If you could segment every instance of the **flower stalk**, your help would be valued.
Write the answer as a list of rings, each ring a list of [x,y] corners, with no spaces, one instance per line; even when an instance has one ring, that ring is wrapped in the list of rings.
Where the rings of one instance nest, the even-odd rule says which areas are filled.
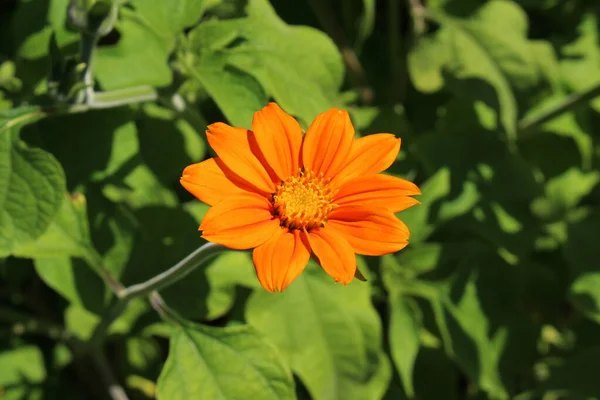
[[[204,244],[167,270],[142,283],[136,284],[121,290],[116,293],[117,297],[111,306],[110,306],[93,333],[91,343],[98,346],[102,343],[111,324],[125,309],[131,300],[139,297],[146,296],[165,288],[182,279],[203,263],[223,252],[231,250],[224,246],[208,242]]]

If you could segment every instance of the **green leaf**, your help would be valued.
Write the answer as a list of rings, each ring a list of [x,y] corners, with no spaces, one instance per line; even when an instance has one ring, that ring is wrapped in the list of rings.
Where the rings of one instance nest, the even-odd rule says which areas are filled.
[[[420,336],[419,332],[420,326],[419,315],[419,311],[415,304],[408,299],[403,297],[402,293],[398,291],[391,291],[389,301],[391,310],[389,331],[390,345],[392,358],[399,372],[404,389],[409,398],[413,398],[415,395],[413,384],[413,371],[416,358],[420,348]]]
[[[157,398],[170,400],[200,398],[220,400],[231,399],[270,399],[274,400],[287,399],[295,399],[294,383],[291,373],[281,359],[275,348],[248,326],[217,328],[182,321],[171,336],[169,356],[158,380],[157,391]]]
[[[539,81],[539,72],[527,39],[527,30],[528,24],[526,16],[522,9],[514,3],[498,0],[491,0],[467,18],[461,18],[448,14],[433,15],[443,27],[436,36],[446,50],[441,52],[434,64],[448,71],[453,80],[449,82],[459,96],[466,96],[483,101],[498,113],[499,118],[509,138],[516,139],[517,103],[513,88],[526,89],[534,87]],[[436,45],[429,45],[424,49],[424,57],[433,52]],[[431,71],[427,74],[435,77],[434,82],[439,80],[439,74]],[[440,84],[430,87],[424,85],[428,89],[436,89]],[[417,66],[424,63],[418,61]],[[417,79],[418,83],[424,79]],[[418,56],[419,61],[423,56]]]
[[[36,240],[19,247],[14,250],[14,255],[21,257],[35,258],[67,257],[71,256],[92,259],[94,250],[90,240],[88,221],[87,218],[85,197],[79,193],[75,195],[63,198],[62,204],[60,208],[46,231]]]
[[[119,41],[113,45],[99,47],[96,52],[94,70],[97,78],[104,90],[112,90],[141,85],[150,85],[156,87],[170,85],[172,78],[172,72],[167,62],[174,43],[174,38],[165,38],[161,32],[157,32],[151,25],[140,16],[130,10],[121,8],[121,19],[117,22],[116,27],[121,35]],[[145,51],[139,51],[142,47]]]
[[[174,39],[183,29],[191,26],[198,22],[206,10],[206,6],[210,5],[211,1],[203,0],[174,0],[167,2],[160,0],[134,0],[132,2],[139,15],[145,20],[145,24],[158,34],[164,36],[166,41],[174,41]]]
[[[435,231],[436,227],[444,222],[469,212],[479,199],[479,194],[474,185],[470,182],[463,182],[460,194],[452,199],[447,199],[451,193],[450,174],[448,168],[441,168],[424,183],[420,187],[423,194],[418,197],[422,204],[418,205],[400,213],[399,215],[409,228],[411,233],[410,241],[416,243],[422,242]]]
[[[416,42],[409,50],[407,57],[407,65],[411,80],[414,86],[420,91],[426,93],[431,93],[439,91],[444,85],[444,78],[442,70],[451,55],[451,48],[447,47],[441,35],[437,33],[431,35],[418,38]]]
[[[39,258],[34,261],[36,271],[40,277],[46,284],[59,293],[70,302],[74,304],[82,307],[94,313],[99,314],[104,310],[104,302],[107,292],[103,282],[83,260],[74,258],[64,257],[55,257],[53,258]]]
[[[60,164],[52,155],[40,149],[30,148],[19,139],[20,129],[25,123],[37,118],[42,114],[33,108],[26,108],[6,111],[0,114],[0,257],[9,255],[18,247],[34,240],[44,233],[55,214],[59,209],[64,199],[65,185],[64,173]]]
[[[39,348],[27,345],[9,349],[4,349],[0,350],[0,364],[2,367],[2,372],[0,375],[0,392],[3,400],[31,400],[43,398],[43,390],[40,386],[46,378],[46,372],[43,355]]]
[[[84,341],[91,339],[94,330],[100,321],[100,317],[80,306],[72,304],[66,308],[64,315],[65,326],[68,331],[72,333],[81,340]]]
[[[210,288],[210,292],[206,301],[207,312],[206,317],[207,320],[213,320],[226,314],[234,304],[235,300],[235,290],[237,285],[254,289],[260,289],[261,287],[258,281],[252,260],[250,255],[243,252],[230,252],[219,256],[212,261],[206,269],[206,274]]]
[[[476,377],[480,386],[494,399],[508,399],[508,394],[504,386],[500,375],[499,364],[507,339],[507,330],[501,326],[494,334],[490,336],[490,324],[489,317],[483,309],[477,293],[477,288],[473,280],[469,280],[465,285],[463,294],[459,301],[453,304],[448,302],[448,310],[463,331],[469,338],[475,346],[477,355],[475,361],[468,356],[467,347],[462,347],[460,342],[456,343],[457,360],[472,377]]]
[[[560,175],[553,177],[546,183],[544,196],[535,200],[532,204],[532,211],[540,217],[548,219],[554,219],[562,217],[569,211],[576,207],[581,200],[600,182],[600,172],[584,172],[577,168],[572,167]],[[569,191],[564,189],[569,187]]]
[[[571,284],[569,296],[570,300],[576,308],[593,320],[600,323],[600,272],[591,272],[593,273],[584,274],[580,276]]]
[[[560,61],[560,70],[563,79],[573,91],[584,91],[600,84],[600,50],[597,45],[600,37],[598,33],[598,16],[592,13],[586,13],[581,20],[577,28],[579,35],[575,40],[564,45],[560,50],[561,54],[564,56]],[[590,103],[596,111],[600,111],[600,99],[597,98]]]
[[[315,400],[328,399],[380,399],[388,387],[390,376],[389,364],[381,346],[381,323],[371,303],[369,284],[355,280],[347,286],[336,285],[322,269],[311,265],[281,294],[272,294],[260,289],[252,294],[246,306],[246,316],[248,323],[259,330],[280,349],[293,371],[297,374]],[[366,272],[366,268],[361,266],[361,270]]]
[[[338,91],[342,83],[343,75],[343,67],[341,57],[334,43],[323,33],[308,27],[287,25],[277,16],[267,0],[250,0],[246,9],[249,17],[239,19],[219,22],[218,30],[221,34],[209,33],[209,40],[202,40],[203,23],[193,35],[196,51],[203,53],[217,47],[214,40],[223,47],[227,44],[224,38],[230,41],[236,38],[244,39],[241,44],[220,49],[219,53],[226,58],[226,64],[254,77],[261,85],[268,96],[272,97],[289,113],[301,119],[305,126],[319,113],[338,103]],[[244,94],[249,98],[259,98],[260,93],[252,89],[251,94]],[[224,108],[225,115],[231,114],[235,103]],[[225,74],[222,79],[231,80],[231,74]],[[211,61],[211,67],[219,64],[215,61]],[[240,125],[248,126],[250,119]],[[245,87],[254,88],[247,81]]]
[[[251,75],[237,68],[228,65],[228,57],[219,52],[202,54],[197,64],[191,71],[191,75],[200,82],[222,111],[232,125],[250,128],[253,114],[267,103],[268,98],[259,82]],[[205,31],[204,26],[210,26],[210,21],[198,28],[195,35],[202,35]]]

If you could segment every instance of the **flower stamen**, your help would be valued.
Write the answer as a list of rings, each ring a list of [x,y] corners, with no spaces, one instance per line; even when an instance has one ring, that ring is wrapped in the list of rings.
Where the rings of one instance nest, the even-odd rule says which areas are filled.
[[[273,196],[273,205],[275,214],[281,219],[281,225],[291,229],[304,229],[308,230],[322,226],[329,213],[336,206],[331,202],[335,193],[329,186],[330,179],[324,177],[322,173],[318,175],[311,171],[300,171],[299,175],[289,177],[282,182],[277,188]]]

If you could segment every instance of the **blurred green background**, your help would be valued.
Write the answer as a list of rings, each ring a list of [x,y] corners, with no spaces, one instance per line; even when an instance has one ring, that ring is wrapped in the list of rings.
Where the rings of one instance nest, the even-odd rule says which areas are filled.
[[[514,399],[521,400],[600,399],[600,143],[600,6],[596,0],[128,0],[0,0],[0,399],[304,399],[327,400],[412,399]],[[399,214],[412,231],[411,244],[397,255],[359,258],[359,266],[370,280],[342,287],[313,265],[282,294],[271,294],[260,288],[248,253],[226,252],[159,294],[181,319],[164,321],[143,297],[132,301],[109,328],[109,311],[116,301],[111,289],[142,282],[166,269],[203,243],[196,229],[207,208],[181,188],[178,181],[183,167],[212,156],[203,134],[208,123],[222,121],[248,128],[253,114],[272,99],[306,127],[317,114],[333,107],[349,109],[358,134],[389,132],[402,138],[402,153],[388,172],[416,182],[422,188],[421,204]]]

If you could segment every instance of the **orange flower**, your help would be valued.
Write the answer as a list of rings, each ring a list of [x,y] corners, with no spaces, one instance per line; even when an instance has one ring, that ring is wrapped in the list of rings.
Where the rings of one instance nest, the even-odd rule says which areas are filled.
[[[420,194],[418,187],[412,183],[396,177],[378,174],[393,163],[400,149],[400,140],[389,134],[376,134],[357,139],[347,111],[333,109],[318,115],[304,134],[296,120],[272,102],[254,115],[251,131],[218,123],[210,125],[207,131],[208,142],[218,156],[185,168],[180,183],[200,200],[212,206],[206,214],[199,229],[206,240],[234,249],[253,249],[253,259],[259,281],[267,291],[282,291],[303,271],[312,254],[325,271],[337,281],[347,285],[356,274],[356,253],[376,256],[398,251],[408,245],[409,229],[393,214],[419,203],[410,196]]]

